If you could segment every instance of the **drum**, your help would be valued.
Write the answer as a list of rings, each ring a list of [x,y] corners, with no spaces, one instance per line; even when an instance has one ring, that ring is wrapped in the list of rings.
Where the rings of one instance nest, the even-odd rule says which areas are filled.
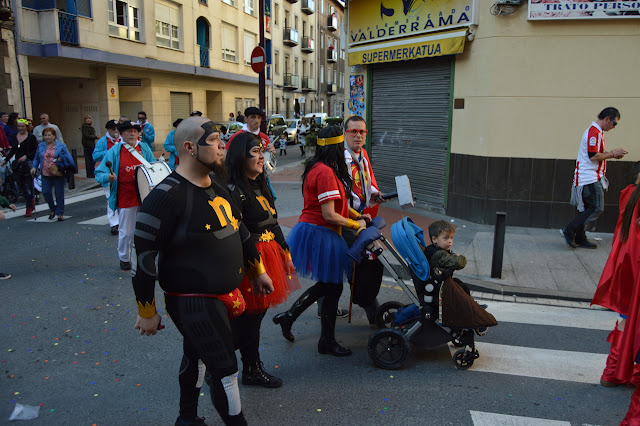
[[[135,178],[136,194],[141,205],[146,197],[151,191],[154,188],[172,172],[167,163],[163,161],[152,163],[147,166],[141,164],[136,167],[134,178]]]
[[[265,176],[268,176],[274,172],[277,164],[276,157],[269,152],[264,152],[264,167],[263,165]]]

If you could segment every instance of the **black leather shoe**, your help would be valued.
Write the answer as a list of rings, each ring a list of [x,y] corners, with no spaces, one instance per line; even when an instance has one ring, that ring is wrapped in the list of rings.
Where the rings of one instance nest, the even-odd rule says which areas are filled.
[[[275,325],[280,325],[283,336],[290,342],[294,342],[295,338],[291,332],[291,328],[294,320],[288,311],[275,315],[272,319]]]
[[[112,235],[118,235],[119,231],[119,225],[115,225],[110,228],[110,231]]]
[[[572,236],[567,232],[563,229],[561,229],[560,232],[561,234],[564,238],[566,242],[571,248],[575,248],[577,247],[573,240],[573,236]]]
[[[181,417],[178,417],[175,423],[175,426],[206,426],[208,425],[204,422],[205,418],[197,417],[190,421],[182,419]]]
[[[579,247],[591,249],[596,249],[597,247],[597,245],[596,244],[589,241],[589,240],[586,239],[582,241],[576,241],[575,244]]]
[[[320,339],[318,343],[318,352],[321,354],[330,354],[337,357],[343,357],[352,355],[352,350],[342,347],[336,340],[330,341],[325,341],[324,339]]]
[[[130,270],[132,269],[132,265],[131,262],[126,262],[120,261],[120,266],[121,270]]]
[[[262,362],[258,361],[259,362],[247,365],[243,368],[242,377],[242,384],[245,385],[262,386],[268,388],[276,388],[282,386],[283,381],[279,378],[271,375],[264,371],[264,366]]]

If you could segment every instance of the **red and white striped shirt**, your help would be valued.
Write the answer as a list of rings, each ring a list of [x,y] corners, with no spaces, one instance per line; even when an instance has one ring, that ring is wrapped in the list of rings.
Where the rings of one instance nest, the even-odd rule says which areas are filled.
[[[605,153],[605,144],[604,133],[597,123],[592,122],[591,126],[586,130],[582,136],[580,147],[578,153],[574,175],[573,186],[584,186],[595,182],[601,179],[606,173],[606,160],[602,160],[597,162],[591,161],[589,154]]]

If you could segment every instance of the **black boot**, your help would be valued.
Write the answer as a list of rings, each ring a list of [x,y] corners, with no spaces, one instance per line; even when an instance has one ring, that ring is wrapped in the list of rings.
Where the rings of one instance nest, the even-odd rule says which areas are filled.
[[[296,319],[310,306],[322,295],[321,290],[320,283],[317,283],[305,291],[294,303],[288,311],[278,314],[273,317],[273,322],[281,326],[283,336],[292,343],[295,339],[291,332],[291,328]]]
[[[318,352],[321,354],[330,354],[337,357],[351,356],[351,350],[343,347],[335,340],[335,325],[336,321],[338,300],[342,291],[342,284],[332,284],[324,283],[323,288],[325,297],[322,307],[321,318],[321,337],[318,343]]]
[[[375,325],[376,323],[376,313],[379,306],[377,299],[374,302],[369,305],[363,307],[370,325]]]
[[[262,386],[268,388],[276,388],[281,386],[283,382],[280,378],[271,375],[264,371],[264,364],[260,361],[251,363],[244,366],[242,374],[242,384],[247,385]]]

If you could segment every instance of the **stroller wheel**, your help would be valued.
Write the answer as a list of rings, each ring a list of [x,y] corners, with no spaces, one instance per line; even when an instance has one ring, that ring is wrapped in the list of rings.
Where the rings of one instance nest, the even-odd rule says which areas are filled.
[[[368,353],[376,367],[390,370],[397,369],[403,366],[407,359],[410,351],[409,343],[404,334],[394,329],[383,329],[375,332],[368,341]]]
[[[468,351],[465,349],[461,349],[455,352],[452,360],[456,368],[461,370],[465,370],[469,368],[473,365],[475,359],[479,357],[478,351],[474,350]]]
[[[379,329],[390,328],[393,322],[395,314],[399,308],[404,306],[402,303],[395,301],[384,302],[377,310],[375,320],[376,325]]]

